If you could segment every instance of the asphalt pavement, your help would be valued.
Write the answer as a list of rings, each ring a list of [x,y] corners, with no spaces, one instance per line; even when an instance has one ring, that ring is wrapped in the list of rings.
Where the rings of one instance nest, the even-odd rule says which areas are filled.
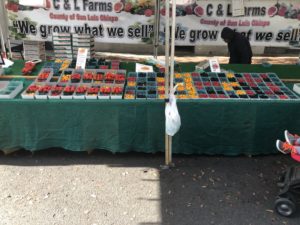
[[[0,225],[106,225],[207,225],[211,224],[222,225],[300,225],[300,205],[296,214],[289,218],[278,215],[274,210],[274,202],[279,190],[276,184],[281,174],[291,165],[298,165],[289,156],[281,154],[251,157],[244,156],[232,157],[218,156],[176,155],[172,158],[176,167],[162,170],[161,166],[164,162],[164,154],[145,154],[137,153],[113,154],[102,151],[95,151],[91,154],[84,152],[72,152],[59,149],[52,149],[33,153],[21,151],[8,155],[0,154],[0,172],[1,176],[0,187]]]

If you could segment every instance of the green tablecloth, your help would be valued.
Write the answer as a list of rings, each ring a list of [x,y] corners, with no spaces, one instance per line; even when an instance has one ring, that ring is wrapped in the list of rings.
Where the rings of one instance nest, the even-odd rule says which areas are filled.
[[[247,65],[237,64],[232,65],[226,64],[222,65],[221,66],[221,67],[228,70],[232,70],[235,72],[255,72],[262,73],[273,72],[277,74],[281,79],[300,79],[300,65],[272,65],[269,67],[265,67],[260,64]]]
[[[25,100],[18,98],[10,100],[0,100],[0,150],[23,148],[33,151],[41,149],[56,147],[77,151],[96,149],[104,149],[114,152],[126,152],[130,151],[147,152],[164,151],[164,102],[160,100],[61,100]],[[259,101],[245,100],[241,101],[235,100],[178,100],[178,106],[182,121],[182,126],[179,132],[173,137],[173,151],[177,153],[192,154],[221,154],[228,155],[249,154],[254,155],[276,153],[275,142],[278,138],[283,139],[283,131],[287,129],[294,133],[300,134],[300,101],[291,101],[269,100]],[[300,68],[294,65],[294,68],[283,69],[281,73],[294,74]],[[192,63],[181,66],[192,67]],[[237,71],[238,66],[231,68]],[[129,62],[126,66],[133,66]],[[250,66],[248,72],[252,71]],[[269,72],[278,72],[274,70]]]
[[[300,79],[300,66],[298,65],[272,65],[269,67],[265,67],[260,64],[247,65],[235,64],[220,64],[221,68],[227,70],[231,70],[235,72],[253,72],[262,73],[273,72],[277,74],[281,79]],[[183,72],[190,72],[195,70],[195,67],[197,63],[181,63],[178,68]],[[120,65],[125,69],[129,71],[135,71],[135,63],[131,62],[130,62]]]
[[[53,147],[60,147],[71,150],[78,151],[94,149],[104,149],[114,152],[126,152],[130,151],[151,152],[164,151],[164,101],[144,101],[134,100],[130,101],[118,100],[90,100],[86,101],[74,100],[29,100],[15,99],[13,100],[0,100],[0,119],[0,149],[7,150],[18,148],[24,148],[33,151]],[[260,101],[212,100],[178,101],[178,106],[182,121],[180,132],[173,137],[173,152],[188,154],[195,153],[235,155],[240,154],[267,154],[276,152],[275,147],[275,141],[279,138],[283,139],[283,132],[285,128],[293,132],[300,133],[300,120],[299,116],[300,102],[294,101]]]
[[[221,68],[228,70],[232,70],[236,72],[275,72],[282,79],[300,79],[300,66],[298,65],[273,65],[270,67],[265,67],[260,64],[247,65],[231,64],[223,64],[222,63]],[[24,65],[24,61],[20,60],[16,60],[15,63],[12,68],[11,74],[16,75],[21,75],[21,72]],[[182,72],[189,72],[194,71],[196,63],[181,63],[179,68],[180,68]],[[128,71],[135,71],[135,63],[133,62],[121,62],[120,66],[122,70],[123,69],[126,69]],[[42,63],[38,64],[32,75],[37,75],[40,70],[43,67],[44,63],[43,61]]]
[[[10,74],[4,74],[7,75],[22,75],[22,70],[24,66],[25,62],[26,61],[20,60],[16,60],[15,59],[14,64],[11,68],[10,66],[11,69],[9,73]],[[35,76],[38,75],[38,74],[45,63],[46,62],[40,62],[42,63],[38,63],[33,71],[31,75]]]

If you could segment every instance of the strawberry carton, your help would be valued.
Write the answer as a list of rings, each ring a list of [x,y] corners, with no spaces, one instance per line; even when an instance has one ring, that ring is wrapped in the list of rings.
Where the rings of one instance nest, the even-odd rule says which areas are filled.
[[[25,99],[34,99],[35,97],[36,92],[39,88],[41,85],[34,83],[32,84],[26,89],[25,90],[21,95],[22,98]]]
[[[116,74],[115,77],[115,84],[120,84],[124,85],[125,83],[125,75],[123,74]]]
[[[97,72],[97,73],[93,75],[93,82],[97,84],[100,84],[104,82],[104,72]]]
[[[85,98],[88,99],[97,99],[100,88],[99,86],[91,86],[87,88],[86,94]]]
[[[116,87],[112,87],[111,94],[111,99],[122,99],[123,89],[123,87],[115,86]]]
[[[111,87],[106,85],[105,86],[101,86],[100,89],[99,96],[98,94],[98,99],[109,99],[110,97],[111,91]]]
[[[76,85],[67,85],[64,89],[61,95],[61,99],[73,99],[73,95],[76,89]]]
[[[83,75],[82,79],[83,83],[92,83],[94,77],[94,73],[92,72],[86,71]]]
[[[112,72],[107,72],[104,77],[104,80],[106,84],[113,84],[116,76],[116,74]]]
[[[85,99],[85,97],[88,87],[87,85],[79,85],[78,87],[77,85],[75,92],[73,96],[74,99]]]
[[[40,86],[39,87],[37,91],[36,90],[35,98],[38,99],[48,99],[48,95],[51,90],[52,86],[51,84],[45,84]]]
[[[52,78],[53,74],[53,69],[51,68],[44,68],[44,70],[43,68],[37,77],[35,81],[36,82],[47,82]]]
[[[49,94],[48,93],[48,98],[51,99],[60,99],[60,97],[65,86],[64,85],[56,84],[57,85],[53,85],[51,88],[51,90]]]
[[[81,80],[81,74],[77,73],[73,73],[75,74],[72,74],[70,79],[71,83],[79,83]]]
[[[85,71],[81,69],[77,69],[72,71],[74,72],[71,74],[71,83],[77,83],[81,82],[84,72]]]

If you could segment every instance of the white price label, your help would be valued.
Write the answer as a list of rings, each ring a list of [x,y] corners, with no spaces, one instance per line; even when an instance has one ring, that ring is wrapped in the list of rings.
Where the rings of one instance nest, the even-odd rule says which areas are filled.
[[[76,67],[74,68],[79,69],[85,69],[87,56],[88,52],[88,49],[86,48],[80,48],[79,47],[77,56]]]
[[[213,59],[209,59],[210,67],[211,72],[221,72],[218,60],[215,58],[211,58]]]

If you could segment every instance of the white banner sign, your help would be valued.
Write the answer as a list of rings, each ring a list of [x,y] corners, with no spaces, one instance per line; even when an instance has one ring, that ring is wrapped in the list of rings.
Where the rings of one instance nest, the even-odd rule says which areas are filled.
[[[46,7],[38,8],[20,5],[18,0],[8,0],[6,4],[10,25],[11,36],[17,39],[44,40],[52,41],[52,32],[66,33],[93,34],[96,42],[119,43],[142,43],[153,44],[154,6],[156,0],[46,0]],[[243,2],[244,16],[238,17],[233,16],[232,0],[193,0],[186,0],[177,5],[176,14],[176,45],[225,45],[221,37],[221,30],[227,26],[245,35],[254,46],[265,46],[300,47],[300,3],[296,0],[285,1],[281,0],[276,1],[264,0],[242,1],[238,0],[233,2]],[[167,11],[172,12],[164,8],[164,1],[161,1],[160,10],[160,43],[164,43],[164,17]]]

